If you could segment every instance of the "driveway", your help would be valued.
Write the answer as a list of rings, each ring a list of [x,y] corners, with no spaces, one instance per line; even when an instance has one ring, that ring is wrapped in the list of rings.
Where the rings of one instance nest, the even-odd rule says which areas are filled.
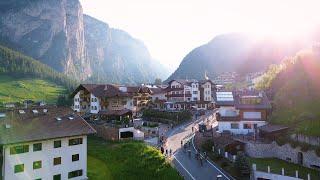
[[[223,180],[229,180],[234,179],[228,175],[217,167],[214,163],[203,159],[202,165],[200,164],[200,160],[195,159],[195,155],[197,151],[195,147],[193,142],[193,138],[191,138],[191,144],[185,149],[181,147],[181,141],[188,137],[192,137],[192,127],[197,127],[198,122],[201,122],[200,118],[190,123],[183,124],[171,130],[167,134],[167,144],[166,142],[167,149],[172,149],[173,154],[171,157],[172,162],[181,175],[183,175],[186,180],[215,180],[217,177],[217,175],[221,175]],[[217,126],[217,123],[213,124]]]

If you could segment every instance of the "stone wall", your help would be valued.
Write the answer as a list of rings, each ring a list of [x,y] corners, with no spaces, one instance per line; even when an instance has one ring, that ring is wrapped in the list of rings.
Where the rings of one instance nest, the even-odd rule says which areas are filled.
[[[92,125],[91,123],[91,125],[97,132],[97,136],[102,138],[106,140],[119,140],[119,129],[114,127],[105,126],[99,125]]]
[[[301,151],[300,147],[292,148],[289,143],[282,146],[277,145],[276,141],[269,144],[268,144],[253,142],[247,142],[245,146],[245,151],[248,156],[256,158],[272,158],[272,157],[298,164],[299,162],[298,157],[298,153],[302,153],[303,157],[303,166],[313,168],[317,165],[320,169],[320,159],[316,154],[314,150],[310,150],[305,152]]]
[[[290,138],[296,141],[305,143],[316,146],[320,146],[320,137],[306,136],[302,134],[293,134],[289,137],[292,137]]]

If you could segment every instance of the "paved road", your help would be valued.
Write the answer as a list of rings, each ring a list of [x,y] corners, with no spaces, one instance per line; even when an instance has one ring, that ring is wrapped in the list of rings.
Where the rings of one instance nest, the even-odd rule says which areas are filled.
[[[222,175],[222,180],[231,180],[232,178],[227,175],[220,170],[212,163],[203,159],[202,167],[199,160],[196,160],[195,155],[197,151],[193,143],[193,137],[191,145],[187,147],[191,152],[191,157],[189,156],[189,152],[183,148],[181,148],[181,140],[182,140],[189,135],[192,134],[192,126],[196,127],[200,120],[199,119],[191,123],[185,124],[175,128],[167,133],[167,145],[168,149],[172,149],[173,153],[172,157],[172,161],[177,170],[183,175],[186,180],[215,180],[218,175]]]

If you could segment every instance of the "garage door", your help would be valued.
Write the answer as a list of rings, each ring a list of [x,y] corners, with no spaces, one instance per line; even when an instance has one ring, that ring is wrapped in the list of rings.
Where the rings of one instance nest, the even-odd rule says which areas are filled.
[[[244,112],[243,116],[245,120],[246,119],[261,119],[261,112]]]

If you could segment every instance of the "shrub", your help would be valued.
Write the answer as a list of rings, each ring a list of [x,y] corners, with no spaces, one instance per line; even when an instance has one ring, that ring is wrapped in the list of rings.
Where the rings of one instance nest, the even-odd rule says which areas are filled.
[[[320,147],[317,147],[315,150],[315,152],[318,157],[320,157]]]
[[[305,152],[309,150],[311,146],[310,145],[306,143],[302,143],[301,146],[301,151]]]
[[[276,138],[276,143],[280,146],[282,146],[288,142],[288,139],[285,137],[280,137]]]
[[[234,165],[235,169],[236,169],[237,173],[240,177],[248,176],[250,173],[250,167],[249,163],[247,159],[243,153],[240,153],[236,158]]]
[[[290,141],[290,145],[292,148],[296,148],[299,144],[298,142],[294,141]]]
[[[205,151],[209,152],[212,151],[212,147],[214,144],[212,140],[208,140],[204,142],[201,146],[201,148]]]
[[[221,162],[221,167],[224,168],[230,165],[229,164],[229,163],[225,160]]]

